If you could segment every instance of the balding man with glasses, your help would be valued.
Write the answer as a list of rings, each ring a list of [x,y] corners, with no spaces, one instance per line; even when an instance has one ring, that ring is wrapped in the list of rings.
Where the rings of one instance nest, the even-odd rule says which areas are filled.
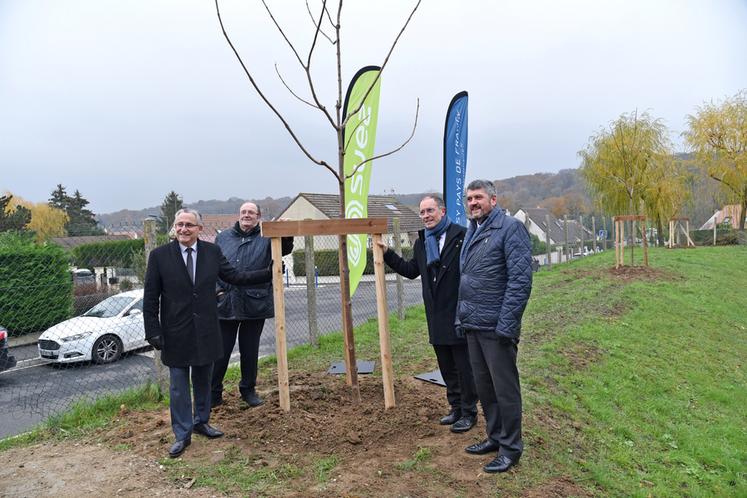
[[[219,327],[215,288],[218,279],[238,285],[246,285],[271,281],[271,269],[242,272],[234,268],[223,255],[218,245],[198,240],[203,227],[202,218],[196,210],[182,209],[176,213],[174,225],[175,240],[152,251],[149,257],[145,281],[143,311],[146,339],[154,348],[161,350],[162,361],[170,370],[170,407],[172,427],[176,440],[169,450],[169,457],[178,458],[191,443],[191,434],[196,432],[210,438],[220,437],[224,433],[209,425],[210,409],[210,385],[213,363],[223,355],[222,339]],[[190,392],[190,377],[194,396],[194,406]]]

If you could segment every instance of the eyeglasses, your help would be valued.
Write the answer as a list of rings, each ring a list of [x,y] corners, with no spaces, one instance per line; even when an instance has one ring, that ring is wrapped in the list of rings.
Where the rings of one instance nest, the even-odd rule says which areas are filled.
[[[178,228],[182,228],[193,229],[197,227],[198,227],[198,225],[190,223],[178,222],[179,223],[175,223],[175,227]]]
[[[241,211],[240,215],[248,215],[257,216],[259,213],[255,211]]]

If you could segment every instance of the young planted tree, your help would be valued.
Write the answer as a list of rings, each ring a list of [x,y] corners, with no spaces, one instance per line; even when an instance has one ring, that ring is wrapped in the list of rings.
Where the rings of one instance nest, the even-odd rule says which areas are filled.
[[[682,181],[681,176],[670,174],[672,159],[672,148],[667,129],[659,119],[654,119],[647,113],[623,114],[606,129],[591,137],[586,149],[578,153],[582,159],[581,173],[585,180],[596,205],[609,215],[638,215],[645,214],[662,224],[661,220],[673,216],[669,208],[672,200],[668,193],[680,191],[676,183]]]
[[[352,137],[359,124],[368,119],[364,103],[379,81],[396,46],[422,1],[417,0],[407,19],[393,41],[381,64],[377,75],[360,100],[360,104],[344,111],[342,44],[342,23],[343,1],[339,0],[336,7],[330,8],[326,0],[322,0],[315,15],[307,1],[306,5],[312,25],[309,35],[310,44],[305,56],[296,48],[276,19],[265,0],[261,0],[272,22],[293,54],[305,76],[308,87],[305,98],[287,84],[276,67],[276,71],[281,82],[290,93],[303,104],[318,110],[336,138],[337,147],[330,159],[326,159],[310,150],[302,141],[291,123],[277,108],[258,85],[253,72],[244,61],[228,35],[221,16],[218,0],[215,0],[216,11],[223,35],[237,58],[250,84],[262,100],[282,123],[294,142],[309,160],[327,170],[337,182],[340,199],[340,218],[345,218],[345,186],[366,164],[399,151],[411,140],[417,125],[419,102],[416,108],[413,128],[408,138],[399,146],[387,152],[360,160],[350,173],[344,170],[345,158],[349,151],[346,141],[346,126],[353,121],[358,123],[348,136]],[[346,236],[339,236],[339,259],[344,333],[346,340],[347,358],[352,358],[352,362],[348,365],[351,369],[354,399],[359,399],[355,369],[354,344],[352,340],[352,319],[347,240]],[[311,72],[314,57],[321,43],[328,43],[336,63],[334,112],[319,98],[318,85]]]
[[[747,90],[742,90],[732,97],[726,99],[720,104],[708,103],[698,108],[696,114],[688,116],[689,130],[683,134],[687,142],[694,151],[699,162],[711,178],[720,183],[723,192],[728,200],[741,204],[735,226],[743,232],[747,226],[745,219],[747,211]]]

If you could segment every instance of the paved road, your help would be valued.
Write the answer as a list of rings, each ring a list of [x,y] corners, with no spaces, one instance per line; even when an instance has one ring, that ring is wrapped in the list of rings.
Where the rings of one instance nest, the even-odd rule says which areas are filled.
[[[62,411],[79,399],[91,400],[103,394],[115,392],[139,385],[155,377],[151,351],[142,351],[128,354],[119,361],[109,365],[82,364],[59,366],[51,365],[38,358],[37,349],[34,345],[13,348],[12,352],[20,362],[16,368],[0,373],[0,404],[2,411],[0,418],[0,438],[16,435],[28,430],[51,415]],[[308,343],[308,325],[305,287],[292,287],[286,290],[286,326],[288,347]],[[317,290],[317,314],[320,335],[341,330],[339,285],[323,284]],[[353,312],[354,324],[358,325],[371,318],[377,318],[374,282],[362,282],[353,298]],[[260,355],[273,354],[275,349],[274,320],[267,320],[260,346]],[[422,302],[420,282],[404,280],[405,305],[410,306]],[[394,282],[388,282],[388,305],[391,311],[396,310],[396,292]]]

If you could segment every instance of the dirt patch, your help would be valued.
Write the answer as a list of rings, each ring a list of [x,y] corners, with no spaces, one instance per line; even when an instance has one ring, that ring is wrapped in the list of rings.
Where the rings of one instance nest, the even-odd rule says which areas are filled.
[[[569,363],[572,369],[576,370],[580,370],[584,369],[601,357],[604,351],[597,347],[586,343],[576,343],[570,348],[560,351],[560,353]]]
[[[681,277],[669,271],[648,266],[622,266],[618,268],[612,267],[608,269],[609,274],[615,278],[624,281],[640,280],[647,281],[670,280],[675,280]]]
[[[89,497],[112,496],[145,497],[157,496],[170,497],[183,496],[206,497],[215,495],[211,490],[180,488],[170,482],[161,466],[155,461],[126,451],[116,451],[100,444],[63,442],[12,449],[3,453],[3,464],[0,468],[0,496],[16,496],[20,497],[35,496],[76,496]]]
[[[588,497],[592,495],[568,478],[558,478],[547,481],[539,486],[525,491],[521,496],[525,498],[544,498],[579,497]]]
[[[360,377],[361,404],[352,405],[350,391],[342,378],[316,373],[303,373],[291,376],[291,413],[280,410],[276,390],[260,392],[267,402],[258,408],[245,408],[235,392],[224,393],[225,404],[215,409],[211,422],[225,432],[225,437],[212,441],[197,435],[173,471],[159,466],[173,440],[167,409],[157,412],[131,412],[124,406],[115,422],[81,442],[11,450],[3,455],[6,462],[29,462],[23,467],[6,466],[0,478],[10,495],[116,495],[117,491],[127,496],[175,496],[188,492],[195,496],[223,495],[212,488],[200,487],[201,479],[211,472],[227,483],[227,496],[263,495],[272,496],[484,496],[507,490],[510,496],[564,496],[583,496],[570,480],[563,477],[538,485],[536,478],[529,484],[521,469],[540,456],[527,450],[520,465],[503,476],[482,473],[482,466],[494,456],[468,456],[462,448],[485,438],[485,425],[480,416],[477,427],[465,434],[454,434],[436,421],[448,411],[444,388],[409,378],[399,379],[394,386],[398,407],[385,411],[380,378]],[[237,472],[270,474],[275,480],[262,488],[244,487],[229,474],[215,469],[230,460]],[[526,422],[546,424],[551,431],[559,420],[529,418]],[[322,461],[334,461],[324,477],[318,472]],[[289,466],[297,469],[292,475],[282,474]],[[530,427],[528,441],[533,444]],[[193,489],[183,488],[195,482]]]

